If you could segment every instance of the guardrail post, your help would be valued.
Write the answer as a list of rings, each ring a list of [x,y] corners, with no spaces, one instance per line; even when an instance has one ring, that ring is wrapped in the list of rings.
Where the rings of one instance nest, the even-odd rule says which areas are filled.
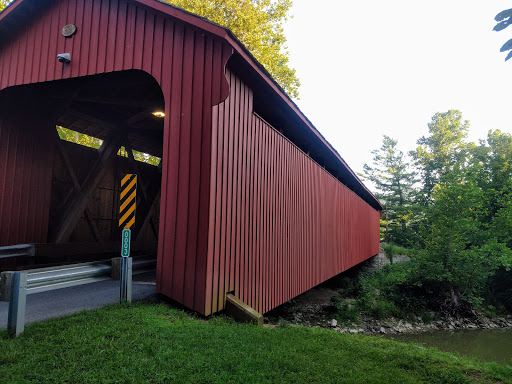
[[[132,257],[122,257],[120,261],[121,265],[120,272],[121,272],[120,281],[120,302],[124,301],[131,302],[132,300]]]
[[[13,273],[12,271],[3,271],[5,272],[0,272],[0,301],[10,302],[11,281],[11,277]]]
[[[27,272],[13,272],[11,275],[10,296],[8,312],[8,324],[7,326],[9,335],[16,337],[24,331],[27,287]]]
[[[121,262],[122,257],[111,258],[111,264],[112,268],[111,273],[111,279],[113,280],[120,281],[121,275]]]

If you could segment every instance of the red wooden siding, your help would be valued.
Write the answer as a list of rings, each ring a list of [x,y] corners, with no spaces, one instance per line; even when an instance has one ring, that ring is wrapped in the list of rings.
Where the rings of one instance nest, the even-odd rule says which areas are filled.
[[[162,191],[160,216],[157,290],[200,312],[204,313],[208,219],[211,119],[211,106],[225,99],[229,90],[223,71],[225,65],[233,50],[226,42],[203,31],[137,2],[128,0],[46,0],[37,4],[40,9],[28,25],[21,23],[0,44],[0,90],[11,86],[91,75],[106,72],[139,69],[150,73],[160,84],[165,100],[165,113],[162,170]],[[39,234],[38,241],[45,241],[49,202],[49,197],[41,209],[44,214],[33,233]],[[71,23],[77,24],[77,33],[69,40],[61,35],[62,26]],[[57,53],[71,52],[71,64],[63,65],[56,60]],[[35,151],[32,157],[26,157],[26,162],[39,162],[46,153]],[[4,187],[0,189],[0,202],[10,201]],[[9,237],[9,243],[26,242],[26,237]],[[19,0],[10,9],[7,17],[15,17]],[[22,164],[21,150],[10,162]],[[45,191],[50,188],[50,180],[40,180]],[[13,210],[12,215],[25,215],[25,211]]]
[[[259,312],[264,313],[320,283],[378,253],[380,212],[372,208],[357,195],[332,176],[273,128],[252,112],[253,91],[232,73],[228,73],[231,85],[231,93],[227,100],[214,108],[208,263],[206,294],[206,315],[223,309],[226,293],[231,292]]]
[[[18,244],[22,238],[24,242],[46,242],[50,201],[53,155],[52,132],[48,122],[44,105],[33,104],[24,106],[17,102],[16,94],[10,93],[11,100],[0,97],[0,246]]]

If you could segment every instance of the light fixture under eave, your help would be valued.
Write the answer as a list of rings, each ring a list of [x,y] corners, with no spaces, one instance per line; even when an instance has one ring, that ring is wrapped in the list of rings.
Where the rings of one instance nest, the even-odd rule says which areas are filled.
[[[161,118],[165,117],[165,113],[162,111],[156,111],[151,113],[153,114],[153,115],[157,117]]]

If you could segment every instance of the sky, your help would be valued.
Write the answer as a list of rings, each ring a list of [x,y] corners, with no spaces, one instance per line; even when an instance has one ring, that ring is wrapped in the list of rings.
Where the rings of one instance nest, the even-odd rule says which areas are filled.
[[[403,0],[351,0],[293,0],[292,17],[285,25],[291,67],[295,68],[301,82],[299,108],[336,149],[354,171],[362,173],[363,163],[371,163],[371,150],[379,148],[384,134],[398,140],[398,147],[405,152],[415,148],[417,139],[428,134],[428,124],[435,113],[457,108],[470,123],[470,141],[485,139],[490,128],[512,133],[512,60],[505,62],[506,53],[499,52],[500,47],[512,36],[512,26],[500,32],[492,31],[497,13],[512,6],[512,1],[440,0],[419,1]]]

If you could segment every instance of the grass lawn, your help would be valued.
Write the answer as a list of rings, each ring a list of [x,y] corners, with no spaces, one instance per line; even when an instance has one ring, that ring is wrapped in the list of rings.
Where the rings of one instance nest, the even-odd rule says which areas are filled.
[[[222,316],[205,321],[164,305],[139,303],[131,305],[113,305],[103,309],[30,325],[18,339],[8,339],[5,329],[0,332],[0,383],[9,383],[434,383],[512,383],[512,367],[491,363],[483,363],[434,350],[373,337],[345,335],[322,329],[297,327],[270,329],[236,323]]]

